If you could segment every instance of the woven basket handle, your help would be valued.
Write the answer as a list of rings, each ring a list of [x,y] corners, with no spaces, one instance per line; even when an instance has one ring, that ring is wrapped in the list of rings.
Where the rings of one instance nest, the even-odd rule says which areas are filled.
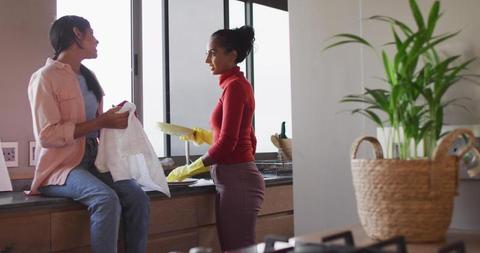
[[[434,151],[432,159],[432,162],[438,164],[442,164],[444,159],[447,159],[449,156],[448,152],[451,147],[458,137],[463,134],[467,136],[468,140],[467,145],[463,146],[460,151],[458,157],[463,157],[475,144],[476,140],[471,130],[463,128],[459,128],[452,131],[444,137]],[[441,179],[442,175],[438,169],[434,169],[438,166],[434,165],[431,169],[431,175],[430,179],[431,189],[430,196],[435,198],[442,194],[442,187]],[[455,183],[456,194],[458,194],[458,175],[457,173],[453,179]],[[458,167],[452,167],[452,169],[458,172]]]
[[[476,139],[471,130],[464,128],[460,128],[452,131],[444,137],[434,151],[433,156],[433,160],[442,160],[443,158],[448,156],[448,152],[457,138],[463,134],[467,136],[468,140],[467,145],[463,146],[460,151],[458,157],[463,157],[468,151],[474,147]]]
[[[361,143],[364,141],[366,141],[373,145],[373,146],[375,153],[376,159],[383,159],[383,151],[381,145],[378,140],[374,137],[370,136],[364,136],[356,139],[353,143],[351,149],[351,159],[356,159],[357,157],[357,153]]]

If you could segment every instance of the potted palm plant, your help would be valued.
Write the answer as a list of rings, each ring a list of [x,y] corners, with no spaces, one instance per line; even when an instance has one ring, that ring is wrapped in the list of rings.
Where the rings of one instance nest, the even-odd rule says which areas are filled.
[[[386,88],[372,89],[366,88],[363,94],[346,95],[341,101],[347,103],[360,103],[360,107],[353,109],[352,113],[362,114],[374,122],[381,128],[387,126],[391,128],[388,135],[386,160],[381,147],[375,137],[363,137],[354,142],[352,149],[352,172],[358,209],[361,222],[368,235],[378,239],[386,239],[395,235],[405,235],[408,241],[434,241],[442,239],[450,223],[453,206],[453,197],[456,193],[457,175],[457,159],[448,155],[449,146],[461,135],[469,137],[469,144],[458,153],[461,158],[473,145],[475,139],[469,130],[463,129],[452,131],[437,147],[437,143],[442,136],[443,114],[445,107],[457,100],[445,101],[444,94],[460,80],[468,76],[465,71],[474,59],[459,62],[460,56],[441,57],[437,50],[438,46],[456,36],[459,32],[435,35],[436,26],[441,16],[440,9],[440,1],[435,1],[431,7],[427,18],[425,19],[416,1],[409,0],[410,10],[417,27],[412,27],[401,21],[392,17],[378,15],[370,17],[370,20],[384,22],[391,27],[393,40],[385,45],[394,47],[390,55],[384,48],[381,52],[381,59],[384,67]],[[358,35],[341,33],[333,36],[335,40],[327,49],[351,43],[362,44],[375,50],[371,43]],[[356,155],[358,147],[363,140],[372,143],[376,153],[376,160],[357,159]]]

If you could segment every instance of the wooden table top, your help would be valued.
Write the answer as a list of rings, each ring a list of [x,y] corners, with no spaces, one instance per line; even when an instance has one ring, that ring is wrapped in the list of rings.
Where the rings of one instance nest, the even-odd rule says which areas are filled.
[[[407,244],[408,253],[437,253],[439,248],[447,244],[461,240],[465,243],[467,253],[475,253],[480,252],[480,231],[464,230],[452,229],[448,231],[445,241],[436,243],[411,243]],[[364,246],[377,242],[367,236],[361,225],[357,224],[357,225],[348,226],[340,229],[334,229],[306,235],[295,237],[289,241],[293,240],[296,242],[321,242],[323,237],[348,230],[352,231],[353,236],[356,246]]]

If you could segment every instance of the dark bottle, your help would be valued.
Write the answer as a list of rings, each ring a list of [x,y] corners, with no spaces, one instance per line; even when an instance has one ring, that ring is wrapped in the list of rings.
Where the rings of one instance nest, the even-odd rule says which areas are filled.
[[[280,139],[286,139],[288,138],[285,133],[286,132],[285,125],[285,121],[283,121],[281,125],[281,132],[279,136]]]

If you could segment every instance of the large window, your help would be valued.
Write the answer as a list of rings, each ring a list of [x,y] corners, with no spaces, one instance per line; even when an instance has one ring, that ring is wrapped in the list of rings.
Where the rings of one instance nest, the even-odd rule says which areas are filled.
[[[184,143],[173,136],[165,147],[165,137],[155,124],[164,121],[167,115],[171,123],[194,127],[209,128],[209,117],[221,93],[218,84],[218,77],[211,75],[205,61],[205,52],[211,33],[224,27],[223,0],[200,1],[196,0],[168,0],[168,10],[163,10],[163,0],[134,2],[130,0],[117,0],[112,8],[112,1],[84,0],[80,3],[70,0],[57,0],[57,16],[74,15],[85,17],[90,23],[99,42],[97,59],[83,61],[95,73],[105,91],[104,110],[124,100],[135,101],[141,113],[145,130],[158,156],[173,155],[184,155]],[[270,141],[270,135],[279,132],[282,120],[287,122],[287,135],[291,138],[291,115],[288,12],[267,6],[250,3],[252,12],[247,12],[245,1],[229,0],[229,27],[234,28],[247,24],[254,26],[256,37],[253,52],[254,69],[248,75],[253,78],[256,102],[255,128],[258,141],[257,152],[273,152],[277,150]],[[202,154],[206,152],[207,146],[191,147],[192,154]],[[164,32],[164,12],[168,12],[168,33]],[[247,74],[245,61],[239,64],[243,72]],[[169,88],[165,94],[164,79],[166,75]],[[141,3],[141,10],[137,9],[132,3]],[[165,57],[163,53],[164,48],[168,50],[169,56]],[[163,34],[168,34],[168,44],[164,43],[166,38]],[[131,75],[134,69],[138,70],[138,75]],[[137,66],[132,66],[132,62],[138,62]],[[169,69],[169,73],[163,73],[164,69]]]
[[[164,122],[164,100],[163,71],[164,64],[163,51],[163,11],[161,1],[142,1],[142,70],[143,126],[158,156],[165,156],[164,139],[164,135],[157,126],[157,122]]]
[[[131,101],[131,47],[132,49],[131,37],[130,0],[125,0],[115,1],[115,11],[112,11],[112,1],[107,1],[85,0],[80,1],[62,0],[57,0],[57,17],[68,15],[76,15],[86,18],[89,22],[99,43],[97,47],[98,55],[98,59],[85,60],[83,63],[95,73],[105,93],[104,102],[104,109],[106,110],[119,103],[125,100]],[[105,17],[108,12],[108,18]]]
[[[206,57],[205,53],[208,48],[210,35],[218,29],[222,29],[224,24],[223,13],[223,0],[171,0],[169,4],[169,35],[170,99],[170,115],[171,123],[192,127],[210,128],[209,117],[221,94],[221,90],[218,84],[218,77],[211,74],[209,66],[205,63]],[[171,154],[176,156],[185,154],[185,143],[175,136],[171,136]],[[207,145],[196,146],[191,144],[191,154],[198,155],[204,154],[208,149]]]
[[[254,3],[253,8],[253,25],[256,36],[254,52],[254,81],[256,106],[255,119],[255,130],[258,141],[257,148],[257,152],[269,152],[276,151],[276,147],[271,143],[270,136],[275,133],[279,133],[282,121],[286,121],[286,135],[291,138],[292,137],[291,104],[289,32],[288,12]]]
[[[253,80],[255,92],[256,109],[255,112],[255,129],[258,142],[257,145],[257,152],[276,152],[276,147],[274,147],[270,140],[270,136],[275,133],[279,133],[281,129],[281,122],[286,121],[286,135],[290,138],[292,133],[291,110],[290,64],[289,43],[289,29],[288,12],[283,10],[258,4],[253,4],[252,9],[252,17],[253,23],[248,24],[254,26],[256,39],[254,45],[253,54],[254,58],[253,63]],[[231,28],[239,27],[246,24],[246,5],[243,1],[235,0],[229,0],[229,22]],[[245,62],[243,62],[240,68],[245,69]]]
[[[132,73],[133,69],[132,64],[132,9],[130,0],[123,0],[115,1],[115,11],[112,11],[112,1],[84,0],[80,2],[69,0],[57,0],[57,17],[68,15],[75,15],[84,17],[89,21],[96,37],[99,41],[98,48],[98,58],[82,62],[95,73],[105,92],[104,103],[104,111],[125,100],[133,102],[132,93],[133,88]],[[164,135],[159,130],[155,123],[164,121],[163,83],[162,24],[163,15],[161,1],[143,1],[142,16],[142,34],[141,39],[135,37],[134,40],[142,42],[143,57],[137,53],[137,59],[142,59],[142,63],[137,66],[142,66],[141,101],[136,101],[136,104],[142,103],[142,112],[144,128],[158,156],[164,156]]]
[[[237,0],[229,0],[229,27],[232,28],[237,28],[242,26],[246,24],[245,17],[245,3],[242,2]],[[240,68],[242,72],[246,73],[246,61],[244,61],[238,65]]]

